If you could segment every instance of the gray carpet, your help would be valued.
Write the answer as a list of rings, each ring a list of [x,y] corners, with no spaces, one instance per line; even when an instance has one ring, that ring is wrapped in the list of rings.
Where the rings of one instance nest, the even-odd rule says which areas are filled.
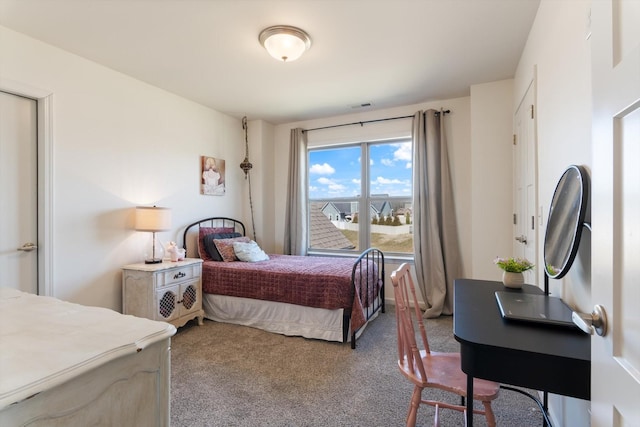
[[[369,325],[359,340],[356,350],[351,350],[350,345],[276,335],[252,328],[207,321],[201,327],[193,320],[179,330],[172,340],[171,426],[175,427],[216,426],[361,426],[376,427],[404,425],[409,402],[413,387],[400,373],[396,364],[397,351],[394,307],[388,307],[386,313],[382,314]],[[528,397],[503,389],[493,406],[499,426],[523,427],[542,425],[539,408]],[[452,317],[443,317],[426,321],[432,351],[458,351],[458,345],[452,335]],[[464,426],[463,414],[457,412],[441,410],[441,426]],[[422,404],[418,414],[418,426],[433,425],[433,409]],[[460,398],[439,391],[425,390],[422,396],[457,403]],[[473,425],[486,426],[485,418],[476,414]]]

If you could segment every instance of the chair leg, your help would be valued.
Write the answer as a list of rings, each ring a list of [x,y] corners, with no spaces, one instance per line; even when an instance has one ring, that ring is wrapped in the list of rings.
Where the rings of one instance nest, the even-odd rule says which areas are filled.
[[[421,402],[421,394],[423,389],[417,386],[414,389],[411,400],[409,408],[409,412],[407,418],[406,427],[415,427],[416,423],[418,409]]]
[[[492,410],[491,403],[490,401],[484,401],[481,403],[483,403],[485,410],[485,415],[487,422],[488,427],[494,427],[496,426],[496,422],[494,414]]]

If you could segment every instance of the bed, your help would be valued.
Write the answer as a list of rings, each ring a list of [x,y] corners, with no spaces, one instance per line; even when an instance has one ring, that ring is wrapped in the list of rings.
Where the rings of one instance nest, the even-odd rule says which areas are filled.
[[[81,306],[49,297],[30,294],[7,288],[0,288],[0,385],[0,426],[38,426],[145,425],[166,426],[170,425],[170,341],[176,330],[173,325],[121,314],[105,308]]]
[[[239,221],[231,218],[215,217],[201,220],[187,226],[183,235],[183,246],[189,256],[202,257],[203,306],[206,318],[216,321],[250,326],[285,335],[351,343],[351,348],[355,349],[357,337],[363,332],[368,322],[384,311],[384,254],[376,248],[367,249],[356,258],[350,257],[298,256],[269,254],[267,259],[256,262],[226,262],[209,254],[213,240],[220,247],[220,240],[233,240],[250,241],[245,235],[245,226]]]

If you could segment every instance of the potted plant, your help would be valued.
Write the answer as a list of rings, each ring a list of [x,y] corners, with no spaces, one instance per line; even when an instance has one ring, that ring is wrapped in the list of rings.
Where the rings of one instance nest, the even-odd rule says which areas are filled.
[[[535,265],[525,258],[516,258],[512,257],[508,258],[502,258],[498,257],[493,261],[499,268],[503,270],[503,283],[506,287],[515,288],[521,288],[524,283],[524,277],[523,272],[532,269]]]

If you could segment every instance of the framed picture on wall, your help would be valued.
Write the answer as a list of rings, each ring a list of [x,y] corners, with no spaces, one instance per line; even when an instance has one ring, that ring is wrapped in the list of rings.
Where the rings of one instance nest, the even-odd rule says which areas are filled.
[[[204,195],[224,195],[226,191],[225,182],[225,160],[209,156],[201,156],[201,173],[200,192]]]

